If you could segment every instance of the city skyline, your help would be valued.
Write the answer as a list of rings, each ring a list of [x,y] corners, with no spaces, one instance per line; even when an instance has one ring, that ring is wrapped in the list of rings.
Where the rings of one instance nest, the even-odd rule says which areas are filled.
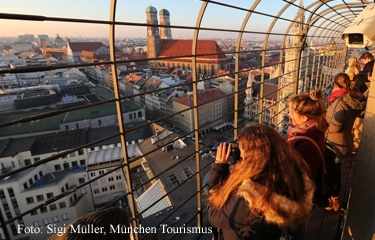
[[[45,0],[28,1],[22,0],[16,0],[3,3],[0,12],[5,13],[37,15],[52,17],[63,17],[98,20],[109,20],[109,15],[110,1],[94,0],[90,1],[86,0],[75,1],[69,0],[63,2],[56,2],[52,5]],[[146,23],[145,10],[150,4],[159,10],[165,8],[169,10],[171,14],[171,25],[190,26],[195,26],[195,20],[200,8],[201,1],[197,0],[180,2],[176,5],[174,1],[168,0],[144,0],[140,1],[118,1],[116,17],[118,22]],[[1,21],[5,27],[0,30],[0,37],[13,37],[22,34],[46,34],[53,36],[59,34],[68,37],[91,37],[108,38],[109,30],[108,26],[104,24],[67,23],[42,21],[26,22],[14,20],[6,20],[2,19]],[[235,9],[229,9],[222,6],[210,3],[210,7],[206,11],[205,16],[202,22],[202,27],[232,29],[239,30],[239,24],[244,18],[246,11]],[[117,38],[129,38],[144,37],[146,34],[146,27],[122,26],[118,26],[116,32]],[[253,14],[252,20],[248,25],[246,31],[259,31],[259,29],[267,29],[272,20],[270,17]],[[237,32],[201,31],[200,38],[236,38],[238,34]],[[276,1],[271,4],[260,4],[256,11],[265,12],[273,15],[277,15],[277,9],[286,3],[281,1]],[[175,37],[182,38],[190,38],[194,35],[194,30],[188,30],[172,29]],[[278,33],[284,33],[291,22],[286,21],[278,21],[274,28],[273,32]],[[243,0],[229,1],[224,1],[219,1],[226,4],[236,4],[242,8],[247,9],[251,3]],[[291,6],[291,10],[289,10],[282,16],[292,20],[299,8]],[[264,34],[244,34],[244,39],[251,39],[260,40],[264,38]],[[191,15],[187,16],[184,10],[188,8]],[[216,16],[229,16],[219,18]],[[271,38],[277,38],[275,35]]]

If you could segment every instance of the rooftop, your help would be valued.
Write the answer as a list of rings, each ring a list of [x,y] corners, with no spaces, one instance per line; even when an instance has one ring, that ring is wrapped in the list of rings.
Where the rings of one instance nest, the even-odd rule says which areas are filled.
[[[161,57],[186,56],[192,55],[192,48],[193,40],[169,40],[163,39],[165,40],[161,40],[161,47],[159,55]],[[215,40],[198,40],[197,47],[197,55],[210,54],[206,56],[198,56],[197,58],[198,62],[206,61],[213,62],[217,62],[221,59],[226,58],[223,52]],[[182,59],[178,59],[179,62]],[[190,57],[188,60],[191,61]]]
[[[203,90],[199,90],[198,95],[198,105],[202,105],[207,103],[222,99],[225,95],[225,93],[221,90],[216,88],[212,88],[212,89]],[[186,106],[192,107],[193,104],[192,95],[187,95],[179,97],[178,97],[173,100],[175,101]]]
[[[109,103],[105,104],[102,104],[95,107],[93,107],[82,109],[78,111],[67,112],[62,123],[66,123],[75,122],[83,120],[90,119],[100,118],[106,116],[111,116],[116,114],[115,104],[113,103]],[[133,112],[134,111],[141,110],[142,108],[141,106],[133,101],[122,101],[122,109],[123,113]]]
[[[6,140],[0,140],[0,157],[13,156],[21,152],[30,151],[32,155],[36,155],[59,152],[81,146],[85,144],[91,143],[100,139],[114,135],[118,133],[118,130],[116,126],[112,126],[108,127],[91,129],[81,129],[69,131],[64,131],[53,133],[27,137],[15,138],[14,139],[10,138]],[[140,139],[144,139],[152,135],[150,127],[143,127],[137,131],[133,131],[126,134],[126,140],[130,142]],[[113,138],[96,145],[105,145],[116,144],[119,142],[119,138]],[[130,128],[139,126],[144,124],[144,122],[137,122],[127,126]]]
[[[106,46],[101,42],[85,42],[81,41],[79,42],[75,42],[69,41],[69,45],[73,52],[89,51],[93,51],[94,52],[100,48]]]
[[[77,167],[75,168],[69,169],[61,171],[49,173],[44,175],[38,180],[34,182],[34,184],[29,187],[26,191],[29,191],[45,187],[51,185],[55,185],[71,175],[82,172],[83,172],[87,171],[83,168]]]

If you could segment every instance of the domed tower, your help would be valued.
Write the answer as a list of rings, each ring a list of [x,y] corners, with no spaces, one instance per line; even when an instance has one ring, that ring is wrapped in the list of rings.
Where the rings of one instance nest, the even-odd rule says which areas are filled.
[[[164,25],[169,27],[161,27],[160,30],[160,35],[161,39],[172,39],[172,35],[170,25],[170,15],[169,11],[165,9],[161,9],[159,12],[160,25]]]
[[[147,26],[147,52],[148,58],[154,58],[158,56],[160,48],[160,38],[158,25],[157,12],[156,8],[152,6],[151,6],[146,9],[147,24],[153,25],[155,26]]]

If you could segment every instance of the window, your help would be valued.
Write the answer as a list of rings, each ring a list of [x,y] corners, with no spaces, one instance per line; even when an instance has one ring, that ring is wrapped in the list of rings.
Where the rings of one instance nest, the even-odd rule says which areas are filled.
[[[129,120],[133,120],[133,114],[131,112],[129,115]]]
[[[79,129],[79,123],[76,123],[76,129]]]
[[[26,200],[27,204],[31,204],[35,202],[34,201],[33,197],[27,197]]]
[[[179,185],[179,182],[177,178],[174,174],[170,175],[169,174],[168,178],[170,182],[174,185]]]
[[[103,175],[104,174],[104,170],[99,170],[99,175]]]
[[[35,157],[34,160],[34,162],[36,162],[40,161],[40,157]]]
[[[102,192],[105,192],[109,189],[107,187],[103,187],[102,190]]]
[[[29,179],[29,182],[30,186],[33,185],[33,180],[31,179]]]
[[[109,182],[114,181],[114,178],[113,177],[109,177],[108,180]]]
[[[63,166],[64,170],[69,169],[69,163],[63,163]]]
[[[56,171],[60,171],[61,169],[61,165],[57,164],[54,166],[55,170]]]
[[[43,176],[43,172],[41,170],[39,173],[40,178],[41,177]]]
[[[27,183],[26,181],[23,185],[24,189],[27,189],[28,187]]]
[[[48,194],[47,192],[47,199],[53,198],[54,195],[53,192],[49,192]]]
[[[37,201],[40,202],[44,201],[44,196],[42,195],[37,195],[36,198]]]
[[[62,208],[66,208],[66,203],[64,202],[60,202],[59,204],[59,208],[62,209]]]
[[[58,210],[57,209],[57,208],[56,204],[52,203],[54,204],[50,204],[49,209],[50,207],[50,211]]]
[[[8,188],[7,190],[10,197],[15,197],[15,196],[14,192],[12,188]],[[4,192],[3,193],[4,195]],[[0,196],[0,198],[1,198],[1,197]]]
[[[10,211],[8,210],[9,211],[5,211],[6,216],[9,220],[10,219],[13,217]]]
[[[143,115],[142,111],[139,111],[138,114],[138,118],[142,118],[143,116]]]
[[[25,159],[24,162],[25,166],[27,166],[31,165],[31,160],[29,159]]]
[[[85,182],[85,178],[79,178],[79,183],[82,184]]]
[[[32,210],[30,214],[33,216],[33,215],[37,215],[38,214],[37,210]]]
[[[3,207],[5,211],[10,211],[9,206],[7,203],[3,203]]]
[[[80,161],[80,165],[85,166],[86,165],[86,161],[83,159],[81,160]]]
[[[95,177],[96,175],[96,173],[95,172],[91,172],[90,175],[91,177]]]
[[[99,128],[102,124],[102,122],[99,118],[98,123]]]
[[[62,187],[61,190],[62,193],[66,192],[65,191],[64,187]]]
[[[18,235],[18,233],[16,225],[12,223],[11,225],[10,223],[10,227],[13,235]]]
[[[76,155],[76,153],[74,152],[72,153],[71,154],[70,152],[69,157],[75,157]]]
[[[117,175],[116,178],[116,180],[120,180],[121,179],[121,175]]]
[[[5,199],[6,198],[5,194],[3,190],[0,190],[0,199]]]
[[[115,189],[115,185],[111,185],[109,188],[110,190],[114,190]]]
[[[41,213],[46,213],[47,211],[47,207],[46,206],[42,206],[40,209]]]
[[[94,194],[98,194],[99,193],[99,189],[94,189]]]
[[[78,165],[77,161],[74,161],[70,164],[72,164],[72,168],[77,168],[78,166]]]
[[[65,125],[65,130],[69,130],[69,126],[67,125]]]
[[[192,168],[187,167],[183,169],[183,171],[186,177],[187,178],[191,177],[193,174],[192,170],[190,169]]]
[[[83,155],[84,153],[83,149],[79,149],[78,151],[78,155]]]
[[[19,210],[19,206],[16,199],[14,197],[11,201],[12,204],[14,209],[17,210],[15,209]]]

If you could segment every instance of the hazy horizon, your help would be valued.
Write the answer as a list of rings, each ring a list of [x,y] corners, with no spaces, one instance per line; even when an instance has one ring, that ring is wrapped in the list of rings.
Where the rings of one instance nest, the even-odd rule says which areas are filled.
[[[39,15],[50,17],[61,17],[96,20],[108,20],[109,16],[110,0],[70,0],[58,1],[38,0],[13,0],[3,2],[0,12],[5,13]],[[50,36],[56,36],[57,34],[68,37],[91,38],[108,38],[109,32],[109,25],[101,24],[73,23],[61,22],[8,20],[0,19],[2,27],[0,30],[0,37],[12,37],[24,34],[47,34]],[[168,9],[171,15],[171,25],[188,26],[195,26],[195,21],[201,5],[201,0],[182,1],[170,0],[119,0],[117,5],[116,22],[146,23],[145,9],[151,5],[155,7],[159,10],[163,8]],[[202,27],[239,30],[244,17],[247,12],[242,10],[234,9],[214,4],[209,4],[202,22]],[[116,26],[116,39],[146,37],[146,27],[126,26]],[[248,31],[266,31],[273,18],[254,14],[246,29]],[[257,11],[266,13],[276,15],[279,8],[285,4],[281,0],[265,3],[265,0],[258,6]],[[207,31],[200,30],[200,38],[237,38],[238,32]],[[174,38],[192,38],[194,30],[172,29]],[[220,0],[220,2],[236,5],[247,9],[253,1],[238,0]],[[278,20],[274,28],[273,32],[280,33],[284,33],[291,22]],[[298,8],[291,6],[282,17],[292,19],[296,16]],[[243,38],[252,38],[255,40],[262,40],[265,34],[260,34],[246,33]]]

